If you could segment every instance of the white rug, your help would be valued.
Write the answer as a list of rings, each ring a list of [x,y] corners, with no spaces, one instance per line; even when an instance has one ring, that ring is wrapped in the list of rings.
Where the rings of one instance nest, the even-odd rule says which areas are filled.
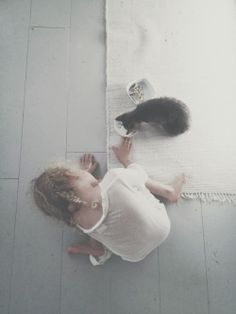
[[[119,165],[114,158],[111,147],[119,141],[113,126],[114,119],[118,114],[135,108],[126,94],[125,86],[128,82],[144,78],[149,79],[155,88],[158,96],[166,96],[178,98],[186,103],[191,111],[192,120],[191,131],[174,138],[163,137],[159,135],[149,127],[145,126],[134,138],[135,151],[134,156],[136,161],[142,164],[150,176],[166,183],[172,181],[179,173],[184,173],[190,176],[184,190],[183,197],[190,198],[198,197],[204,200],[223,200],[236,201],[236,47],[236,4],[234,0],[180,0],[176,1],[168,0],[127,0],[123,1],[113,0],[107,0],[106,7],[107,53],[107,121],[108,133],[107,144],[109,169]]]

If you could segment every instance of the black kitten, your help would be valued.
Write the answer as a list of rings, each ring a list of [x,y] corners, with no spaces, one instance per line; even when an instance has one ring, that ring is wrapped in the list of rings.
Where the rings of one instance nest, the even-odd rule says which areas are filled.
[[[178,135],[185,132],[189,127],[189,110],[187,106],[182,102],[173,98],[164,97],[160,98],[157,98],[146,101],[137,106],[134,110],[123,114],[115,118],[117,121],[121,121],[126,129],[128,134],[136,128],[141,122],[152,123],[156,124],[156,126],[162,128],[168,135],[173,136]]]

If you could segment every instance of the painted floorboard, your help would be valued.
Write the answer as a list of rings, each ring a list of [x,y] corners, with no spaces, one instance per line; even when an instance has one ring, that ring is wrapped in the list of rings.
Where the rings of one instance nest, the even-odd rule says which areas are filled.
[[[105,114],[105,28],[104,17],[105,13],[104,4],[104,0],[94,0],[82,1],[72,0],[70,54],[69,82],[70,86],[68,114],[68,152],[84,152],[88,151],[101,152],[106,151]]]
[[[207,270],[209,290],[209,297],[210,305],[209,303],[210,314],[236,314],[236,230],[235,226],[236,216],[236,206],[232,204],[223,204],[215,202],[210,204],[202,203],[202,208],[204,228],[206,251]]]
[[[160,314],[160,302],[159,279],[159,268],[158,253],[155,249],[151,254],[146,257],[143,261],[136,263],[127,262],[116,256],[113,257],[111,262],[111,276],[110,299],[111,314]]]
[[[0,260],[1,258],[0,267],[0,276],[1,280],[0,289],[0,314],[8,314],[9,308],[10,287],[12,262],[13,262],[12,256],[14,241],[15,216],[16,214],[17,190],[18,180],[0,180],[0,198],[1,202],[0,207]]]
[[[17,178],[19,174],[20,149],[21,141],[22,120],[24,99],[24,91],[26,64],[28,36],[28,30],[30,15],[30,0],[11,0],[6,1],[0,1],[0,37],[1,41],[0,56],[0,93],[1,97],[0,106],[0,145],[1,149],[0,172],[0,178]]]
[[[167,210],[172,223],[171,232],[165,243],[159,248],[160,264],[160,276],[161,298],[161,304],[162,314],[208,314],[207,282],[205,266],[204,247],[201,211],[201,206],[199,201],[185,201],[181,199],[176,205],[169,205]]]
[[[75,314],[80,313],[84,314],[97,313],[109,314],[109,302],[110,298],[109,291],[110,280],[111,264],[109,261],[103,266],[94,267],[90,262],[88,256],[78,255],[68,255],[66,252],[66,248],[71,245],[80,243],[87,240],[86,236],[79,233],[76,229],[72,229],[65,227],[64,235],[63,256],[62,279],[61,311],[61,314]],[[106,153],[94,153],[96,159],[99,163],[99,168],[97,172],[98,177],[103,177],[106,171]],[[76,154],[71,154],[67,153],[67,159],[77,162],[82,155],[82,153]]]
[[[109,303],[110,299],[109,290],[111,265],[109,260],[105,265],[96,267],[91,264],[87,255],[68,255],[66,252],[66,248],[71,245],[80,243],[86,241],[87,237],[84,235],[80,235],[77,230],[72,230],[66,227],[64,234],[63,257],[62,282],[61,314],[75,314],[79,313],[83,314],[98,313],[109,314]]]
[[[25,107],[17,209],[16,213],[17,180],[0,180],[0,314],[89,314],[93,313],[106,314],[236,314],[236,256],[235,251],[236,235],[235,231],[236,209],[234,205],[214,203],[201,205],[199,201],[181,201],[176,205],[167,206],[172,223],[171,234],[158,250],[153,251],[145,260],[139,263],[131,263],[123,261],[115,255],[103,266],[95,267],[90,264],[87,256],[71,256],[66,253],[67,246],[85,240],[78,232],[44,216],[36,207],[30,195],[30,181],[47,166],[55,161],[67,159],[78,160],[83,152],[93,152],[100,163],[100,176],[106,172],[105,153],[106,149],[105,112],[105,45],[104,0],[72,0],[71,21],[70,25],[70,0],[32,0],[31,24],[39,27],[31,27],[26,82]],[[28,29],[30,18],[30,0],[0,1],[1,32],[0,73],[1,108],[0,141],[1,148],[0,177],[17,178],[19,174],[20,149],[27,51]],[[15,242],[13,244],[15,219]],[[67,121],[67,101],[69,104]]]
[[[69,27],[70,21],[70,4],[71,0],[32,0],[31,24],[33,26],[56,27]]]
[[[10,314],[58,314],[60,307],[61,256],[62,242],[62,225],[44,216],[35,206],[30,195],[30,180],[39,174],[48,163],[65,157],[66,147],[66,76],[68,31],[61,29],[32,29],[30,35],[25,112],[22,147],[22,152],[19,187],[18,207],[16,221],[14,260],[12,282],[12,293],[10,307]]]

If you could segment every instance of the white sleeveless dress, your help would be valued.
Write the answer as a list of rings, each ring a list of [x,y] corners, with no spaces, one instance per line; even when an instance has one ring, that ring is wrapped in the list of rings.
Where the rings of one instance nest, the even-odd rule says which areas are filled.
[[[162,243],[166,238],[170,231],[170,222],[164,205],[155,198],[145,186],[145,183],[148,177],[144,169],[136,163],[132,163],[126,168],[119,168],[113,169],[107,172],[100,184],[102,195],[103,214],[100,220],[90,229],[85,229],[78,225],[77,227],[90,236],[103,244],[106,249],[105,255],[101,257],[97,258],[90,256],[90,260],[93,265],[101,265],[110,257],[112,253],[118,255],[124,260],[132,262],[138,262],[145,258],[148,254]]]

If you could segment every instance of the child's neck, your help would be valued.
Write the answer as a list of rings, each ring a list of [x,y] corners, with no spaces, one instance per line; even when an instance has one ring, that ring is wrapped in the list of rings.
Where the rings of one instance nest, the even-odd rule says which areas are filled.
[[[98,206],[94,208],[90,206],[84,205],[82,205],[79,211],[75,213],[73,218],[77,224],[78,223],[82,228],[86,229],[90,229],[91,228],[99,221],[103,214],[103,210],[101,202],[98,202],[97,205]]]

